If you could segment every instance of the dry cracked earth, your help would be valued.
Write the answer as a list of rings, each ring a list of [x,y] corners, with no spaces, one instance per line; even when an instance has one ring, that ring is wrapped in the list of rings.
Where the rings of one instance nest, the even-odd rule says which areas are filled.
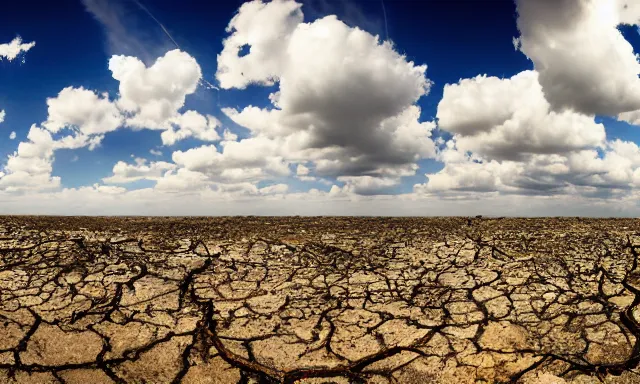
[[[280,218],[258,217],[230,218],[173,218],[1,217],[0,222],[0,383],[512,383],[535,384],[640,383],[640,266],[640,220],[437,218]]]

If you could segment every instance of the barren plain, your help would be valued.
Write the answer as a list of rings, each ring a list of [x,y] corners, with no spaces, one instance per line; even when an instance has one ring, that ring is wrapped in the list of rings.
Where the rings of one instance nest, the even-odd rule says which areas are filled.
[[[0,219],[0,383],[519,383],[527,384],[596,383],[640,383],[640,266],[640,220],[623,219],[393,218],[258,217],[188,218],[4,217]]]

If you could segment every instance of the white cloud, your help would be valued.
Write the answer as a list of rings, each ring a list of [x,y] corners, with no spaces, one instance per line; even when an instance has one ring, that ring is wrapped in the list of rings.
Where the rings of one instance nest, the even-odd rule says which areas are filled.
[[[301,4],[287,0],[277,0],[267,3],[253,1],[244,3],[230,22],[226,31],[232,35],[225,39],[223,51],[218,55],[218,68],[216,76],[222,88],[244,88],[249,84],[254,83],[266,85],[272,85],[279,77],[285,64],[288,42],[293,32],[303,20]],[[242,57],[238,53],[246,45],[250,46],[250,52]]]
[[[625,121],[631,124],[640,126],[640,110],[634,110],[636,111],[631,111],[622,113],[618,115],[618,119],[622,121]]]
[[[0,110],[0,123],[4,122],[4,120],[6,116],[6,112],[4,110]]]
[[[213,165],[219,155],[219,154],[215,146],[211,145],[207,145],[196,148],[193,148],[186,151],[177,151],[173,153],[172,158],[175,163],[188,169],[195,170],[204,169]]]
[[[595,122],[595,115],[620,115],[631,121],[638,112],[624,113],[640,108],[640,64],[631,46],[616,27],[622,23],[637,23],[640,9],[616,0],[577,0],[555,1],[517,0],[519,37],[513,44],[533,61],[535,70],[524,71],[508,79],[483,76],[462,80],[457,84],[446,85],[437,113],[439,127],[454,134],[453,138],[442,145],[437,158],[444,163],[444,169],[427,175],[428,181],[413,188],[417,193],[442,196],[515,195],[539,195],[630,196],[640,179],[638,146],[634,143],[607,139],[604,126]]]
[[[14,131],[12,131],[9,136],[10,141],[11,140],[14,140],[16,137],[16,132]]]
[[[640,24],[640,3],[632,0],[617,0],[615,3],[617,15],[621,24],[625,24],[629,25]]]
[[[186,191],[194,191],[206,189],[210,184],[206,175],[199,172],[192,171],[182,168],[175,171],[169,171],[164,174],[163,177],[158,179],[155,189],[159,191],[169,191],[173,192]]]
[[[127,191],[126,189],[122,187],[112,186],[108,186],[100,185],[96,183],[97,184],[93,184],[93,189],[90,191],[94,191],[105,195],[118,195],[123,194]],[[84,187],[81,189],[85,190],[89,189],[89,187]]]
[[[446,85],[437,113],[439,127],[455,135],[439,149],[438,157],[444,164],[444,169],[427,175],[428,181],[413,188],[419,194],[466,197],[520,195],[572,195],[621,197],[632,195],[640,180],[640,167],[638,147],[635,143],[607,139],[604,126],[595,122],[595,114],[614,115],[640,107],[640,66],[631,46],[615,27],[621,23],[637,22],[638,7],[624,7],[622,3],[611,0],[570,0],[558,2],[549,1],[517,0],[521,37],[513,41],[533,62],[536,69],[522,72],[508,79],[483,76],[462,80],[457,84]]]
[[[274,154],[274,146],[271,141],[258,138],[251,138],[238,142],[223,142],[223,151],[219,153],[215,146],[207,145],[183,151],[177,151],[172,154],[173,161],[179,166],[192,171],[200,172],[207,175],[213,181],[251,181],[255,182],[272,177],[280,177],[290,175],[288,164],[283,158]]]
[[[519,39],[519,49],[532,60],[536,69],[540,74],[540,81],[546,98],[554,110],[569,108],[588,114],[615,115],[640,108],[640,65],[631,45],[616,27],[623,23],[638,23],[638,5],[631,1],[615,0],[517,0]]]
[[[178,129],[171,128],[161,133],[161,138],[164,145],[172,145],[176,142],[192,136],[202,141],[217,141],[221,139],[215,128],[220,127],[220,122],[214,117],[210,115],[204,116],[193,110],[190,110],[169,120]]]
[[[381,43],[377,36],[348,26],[332,15],[305,25],[300,4],[291,1],[277,0],[266,4],[256,1],[243,5],[229,25],[230,34],[219,57],[217,76],[223,88],[243,88],[250,83],[279,84],[279,91],[270,96],[274,109],[247,108],[240,111],[225,109],[227,115],[250,130],[250,137],[242,139],[227,129],[219,134],[220,122],[213,117],[193,110],[182,112],[187,96],[194,93],[202,76],[201,68],[193,57],[179,50],[170,51],[148,66],[136,57],[117,55],[110,59],[109,68],[119,84],[119,94],[114,98],[82,88],[65,88],[56,97],[48,99],[49,113],[47,120],[41,124],[50,140],[46,149],[33,156],[17,151],[6,171],[9,175],[16,172],[15,163],[42,165],[32,175],[50,175],[54,151],[61,148],[97,147],[106,133],[124,127],[161,130],[162,144],[169,145],[190,137],[209,142],[221,141],[219,147],[208,145],[172,153],[173,164],[159,162],[129,164],[119,161],[104,182],[121,183],[144,179],[156,181],[156,189],[177,190],[181,179],[187,185],[220,188],[222,184],[255,183],[290,176],[294,164],[309,164],[308,174],[298,176],[307,180],[318,180],[318,176],[342,176],[346,191],[370,192],[398,182],[400,177],[415,174],[417,160],[435,156],[435,146],[431,138],[435,123],[420,121],[421,110],[415,104],[418,99],[428,93],[431,83],[425,76],[426,66],[407,61],[389,42]],[[98,17],[119,21],[103,9],[97,12],[92,1],[84,5]],[[30,138],[22,147],[44,148],[42,142]],[[249,54],[241,57],[238,50],[247,43],[250,47]],[[31,131],[38,133],[44,130],[35,125]]]
[[[21,54],[25,53],[35,46],[35,42],[23,43],[21,37],[18,36],[9,43],[0,44],[0,60],[5,59],[9,61],[13,60]]]
[[[223,142],[223,151],[219,153],[215,145],[205,145],[184,151],[175,151],[172,155],[173,163],[159,162],[153,162],[147,165],[145,161],[138,161],[135,165],[118,162],[113,169],[113,175],[103,180],[109,183],[123,183],[143,179],[156,181],[156,188],[164,190],[180,190],[179,182],[184,181],[186,187],[208,187],[225,183],[256,183],[262,180],[287,176],[291,173],[289,166],[281,157],[272,155],[271,142],[256,138],[248,140],[243,144],[236,142]]]
[[[226,141],[237,141],[238,137],[238,136],[227,129],[225,129],[223,133],[223,140]]]
[[[156,60],[154,64],[148,67],[137,58],[128,56],[113,56],[108,63],[114,78],[119,81],[119,97],[111,102],[107,93],[99,95],[92,91],[81,88],[66,87],[54,98],[47,99],[48,109],[48,119],[42,126],[55,133],[64,128],[72,128],[84,135],[96,135],[111,132],[125,125],[137,129],[145,128],[166,130],[162,134],[163,142],[168,145],[173,144],[177,141],[192,136],[204,141],[216,141],[220,138],[215,129],[220,124],[213,116],[204,117],[195,111],[178,112],[184,105],[186,96],[194,92],[201,77],[201,70],[195,59],[186,53],[179,50],[172,50]]]
[[[128,164],[122,161],[116,163],[113,168],[113,175],[102,180],[106,183],[122,184],[144,179],[153,180],[160,179],[166,171],[173,170],[177,167],[175,164],[164,162],[153,162],[147,165],[147,161],[144,159],[136,159],[136,164]]]
[[[32,190],[50,190],[60,188],[60,178],[56,176],[52,177],[48,174],[44,173],[37,174],[33,174],[23,171],[17,171],[10,174],[4,175],[0,180],[0,189],[10,192]]]
[[[470,151],[478,155],[494,159],[519,159],[532,154],[544,154],[561,153],[594,147],[602,146],[606,138],[604,125],[595,123],[593,117],[567,110],[557,112],[552,110],[545,98],[538,80],[537,71],[524,71],[508,79],[500,79],[496,77],[478,76],[471,79],[463,79],[457,84],[445,85],[443,99],[439,102],[437,115],[440,128],[456,134],[456,145],[462,151]]]
[[[430,135],[436,124],[420,121],[420,109],[414,103],[428,93],[431,83],[425,76],[426,65],[416,65],[397,52],[390,42],[380,42],[379,38],[357,28],[349,27],[333,15],[307,23],[302,23],[303,16],[299,4],[292,1],[275,1],[265,4],[257,0],[243,5],[228,27],[231,37],[225,39],[216,76],[223,88],[242,88],[251,83],[279,85],[279,90],[268,97],[274,108],[247,107],[239,111],[227,108],[222,111],[235,122],[251,130],[252,139],[235,142],[234,146],[248,152],[260,139],[261,145],[269,147],[269,153],[291,162],[310,161],[317,176],[360,176],[385,177],[397,173],[397,169],[407,169],[419,159],[435,156],[435,147]],[[239,48],[246,44],[250,46],[249,54],[240,57]]]
[[[260,194],[264,195],[283,194],[287,192],[288,190],[288,185],[284,184],[280,183],[282,184],[276,184],[263,187],[258,190]]]
[[[87,135],[95,135],[102,134],[113,131],[122,125],[123,119],[118,109],[109,99],[107,94],[98,95],[94,92],[80,87],[81,88],[66,87],[56,97],[47,99],[48,111],[48,119],[41,125],[53,133],[55,133],[66,128],[76,129],[79,133]]]
[[[392,178],[386,178],[367,176],[341,176],[337,178],[337,180],[345,183],[345,186],[340,189],[340,192],[347,193],[351,193],[361,195],[371,195],[384,194],[389,188],[399,184],[399,180]],[[334,193],[338,190],[337,189],[333,189]]]
[[[100,94],[83,88],[66,87],[56,97],[47,99],[48,119],[41,125],[54,134],[68,127],[75,133],[74,137],[79,140],[84,137],[87,144],[101,135],[115,130],[125,125],[136,129],[147,128],[164,130],[161,135],[164,144],[170,145],[189,136],[205,141],[215,141],[221,139],[215,130],[221,123],[213,116],[203,116],[195,111],[178,112],[184,105],[186,96],[194,92],[201,77],[201,70],[195,59],[186,53],[179,50],[172,50],[156,60],[154,64],[148,67],[137,58],[128,56],[113,56],[108,63],[114,78],[120,82],[118,98],[111,102],[107,93]]]
[[[0,178],[0,190],[45,189],[51,189],[60,187],[60,177],[50,175],[53,169],[54,151],[61,149],[74,149],[87,147],[91,150],[95,149],[101,142],[103,135],[91,135],[94,126],[92,120],[97,117],[91,113],[84,113],[81,107],[76,115],[72,109],[65,110],[70,114],[66,115],[62,112],[56,115],[56,124],[51,117],[43,125],[47,125],[55,131],[64,127],[72,129],[72,133],[57,139],[52,138],[51,130],[36,125],[32,125],[27,135],[27,141],[20,142],[17,150],[8,159]],[[58,110],[58,103],[53,103],[55,111],[65,111],[64,107]],[[86,90],[76,90],[69,88],[74,96],[79,94],[74,91],[81,91],[80,95]],[[14,132],[10,137],[16,138]]]
[[[606,195],[631,193],[633,189],[640,187],[640,148],[633,142],[614,140],[606,143],[602,155],[595,149],[578,150],[564,154],[543,154],[533,155],[521,161],[501,160],[490,160],[480,161],[466,155],[456,147],[454,142],[449,142],[444,150],[445,166],[441,171],[427,175],[429,182],[414,186],[417,193],[467,192],[471,193],[488,192],[499,192],[505,194],[541,195],[564,194]]]
[[[212,116],[193,110],[184,111],[186,97],[194,93],[203,74],[199,65],[189,54],[175,49],[154,61],[130,56],[113,56],[108,65],[119,85],[119,95],[102,94],[82,88],[67,87],[48,101],[48,120],[31,128],[27,138],[9,158],[0,176],[0,207],[18,213],[53,213],[62,204],[66,213],[209,214],[389,214],[393,215],[518,214],[591,214],[598,215],[637,214],[640,182],[640,148],[633,142],[607,139],[604,126],[595,122],[595,114],[615,115],[636,123],[640,122],[636,56],[615,26],[639,22],[640,6],[611,0],[518,0],[520,37],[513,44],[533,60],[534,68],[506,79],[481,76],[446,85],[437,112],[439,129],[453,133],[452,139],[434,138],[436,123],[422,120],[417,101],[428,93],[432,83],[426,76],[426,66],[409,61],[394,45],[330,16],[305,23],[301,5],[291,0],[245,2],[231,21],[218,60],[216,76],[222,89],[243,89],[252,84],[278,87],[269,97],[270,107],[223,108],[224,114],[249,131],[240,138]],[[158,130],[163,145],[170,146],[190,137],[207,143],[196,147],[172,151],[172,162],[137,159],[116,162],[111,175],[101,180],[107,184],[125,184],[141,180],[154,181],[154,187],[129,191],[121,186],[96,184],[82,188],[60,189],[60,178],[52,175],[55,150],[63,148],[97,147],[105,134],[123,127]],[[392,196],[405,177],[415,175],[420,159],[434,158],[444,163],[442,171],[428,173],[426,183],[414,186],[414,193]],[[331,185],[306,192],[291,192],[282,179],[289,177]],[[13,191],[58,188],[52,193],[22,192],[37,204],[30,205]],[[102,9],[94,14],[118,29],[120,20]],[[91,0],[84,0],[87,8],[100,6]],[[161,157],[163,152],[151,148],[150,154]]]
[[[105,134],[123,127],[162,129],[169,132],[161,136],[164,141],[170,143],[192,136],[203,141],[219,141],[219,136],[215,129],[220,123],[212,116],[205,117],[194,111],[178,112],[183,106],[187,95],[194,92],[201,76],[200,66],[190,55],[178,50],[173,50],[156,60],[154,64],[147,67],[136,57],[113,56],[108,64],[115,79],[120,81],[120,96],[111,102],[107,93],[100,94],[84,88],[65,87],[56,97],[47,99],[48,117],[40,126],[32,125],[26,142],[20,143],[16,152],[10,156],[0,179],[0,190],[5,188],[20,189],[20,182],[24,183],[24,188],[43,188],[60,187],[60,178],[51,176],[54,151],[60,149],[74,149],[87,147],[91,150],[99,146]],[[110,182],[125,182],[127,175],[114,175]],[[51,136],[56,133],[56,140]]]
[[[302,164],[298,164],[296,170],[296,175],[299,176],[306,176],[308,175],[310,171],[309,168]]]
[[[157,59],[154,64],[148,67],[136,57],[117,55],[112,57],[109,61],[109,68],[112,72],[113,78],[119,81],[119,97],[116,102],[119,108],[127,114],[126,125],[135,128],[161,129],[165,130],[171,128],[171,119],[179,118],[178,112],[184,105],[186,96],[195,92],[202,75],[200,67],[194,58],[188,54],[177,49],[168,52],[163,56]]]
[[[34,125],[30,130],[27,137],[29,141],[19,143],[17,151],[10,155],[0,178],[0,190],[6,190],[11,191],[27,189],[48,189],[57,188],[60,184],[60,177],[51,177],[53,152],[56,146],[54,141],[49,132]]]

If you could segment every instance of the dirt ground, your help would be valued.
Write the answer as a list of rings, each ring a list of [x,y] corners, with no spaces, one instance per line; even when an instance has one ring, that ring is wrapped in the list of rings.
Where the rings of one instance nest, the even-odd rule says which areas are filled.
[[[272,217],[190,218],[0,217],[0,383],[511,383],[534,384],[640,383],[640,267],[640,220],[461,218],[372,218]]]

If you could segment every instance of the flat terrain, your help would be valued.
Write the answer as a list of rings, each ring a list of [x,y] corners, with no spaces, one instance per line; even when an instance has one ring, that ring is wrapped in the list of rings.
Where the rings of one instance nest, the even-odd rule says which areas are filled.
[[[0,222],[0,383],[485,383],[559,384],[564,383],[640,383],[640,267],[640,220],[437,218],[329,218],[313,217],[175,218],[1,217]]]

